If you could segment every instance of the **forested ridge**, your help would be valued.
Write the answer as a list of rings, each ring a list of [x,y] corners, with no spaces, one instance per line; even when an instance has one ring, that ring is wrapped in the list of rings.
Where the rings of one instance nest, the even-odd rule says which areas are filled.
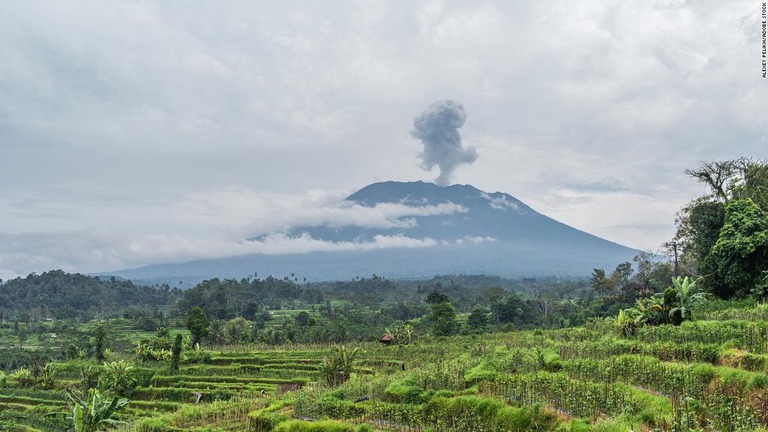
[[[23,278],[19,277],[0,283],[0,311],[5,317],[23,320],[53,318],[75,318],[85,313],[89,315],[115,313],[131,306],[166,305],[170,304],[181,295],[181,290],[164,285],[152,287],[136,285],[130,281],[112,278],[106,279],[75,273],[68,273],[61,270],[52,270],[39,274],[31,274]]]

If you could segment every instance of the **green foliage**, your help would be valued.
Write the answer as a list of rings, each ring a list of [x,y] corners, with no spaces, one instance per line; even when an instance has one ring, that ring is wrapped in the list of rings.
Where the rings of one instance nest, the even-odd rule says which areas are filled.
[[[120,361],[111,362],[104,364],[104,369],[103,378],[105,388],[113,392],[119,396],[130,396],[130,394],[136,385],[136,379],[133,375],[134,366],[123,360],[118,360]]]
[[[651,253],[642,252],[633,258],[637,272],[630,262],[619,263],[609,276],[603,269],[595,268],[590,279],[590,285],[594,291],[602,296],[604,301],[613,298],[618,299],[623,302],[632,302],[639,297],[644,297],[664,289],[672,273],[669,263],[657,261]]]
[[[35,385],[37,381],[30,370],[26,368],[20,368],[11,374],[11,378],[16,381],[17,385],[22,388],[31,387]]]
[[[487,360],[481,360],[478,364],[465,373],[464,377],[464,381],[469,384],[472,385],[476,384],[481,381],[495,379],[498,375],[498,368],[491,362]]]
[[[642,324],[644,318],[643,317],[640,308],[621,309],[615,321],[615,324],[623,336],[628,337],[634,336],[638,326]]]
[[[170,366],[170,371],[178,372],[181,359],[182,348],[183,342],[183,337],[181,334],[177,334],[174,340],[174,344],[172,350],[172,354]]]
[[[544,318],[540,309],[533,300],[525,299],[514,293],[506,296],[502,302],[492,305],[491,308],[495,320],[500,323],[508,323],[523,327],[529,327],[541,324]]]
[[[268,409],[263,409],[248,414],[248,424],[249,430],[263,432],[273,431],[278,425],[287,421],[290,419],[287,415],[280,413],[274,412]]]
[[[672,279],[674,290],[678,304],[670,310],[670,314],[674,316],[680,316],[683,320],[687,320],[691,319],[692,313],[695,307],[706,301],[706,295],[698,290],[696,281],[688,279],[690,277],[681,277],[679,276]]]
[[[545,370],[551,372],[556,372],[562,369],[562,364],[560,356],[557,352],[552,349],[543,349],[538,353],[539,361],[540,366]]]
[[[459,325],[456,319],[456,312],[454,306],[449,302],[432,303],[430,307],[430,312],[427,317],[427,321],[431,326],[431,331],[434,336],[448,336],[458,333]]]
[[[228,320],[239,316],[249,320],[256,320],[263,311],[263,305],[272,305],[276,309],[288,304],[294,300],[301,299],[309,303],[317,304],[325,301],[322,293],[315,289],[308,289],[300,286],[292,280],[286,278],[280,279],[270,276],[265,279],[243,279],[239,281],[231,279],[221,280],[217,278],[206,280],[185,291],[183,297],[174,307],[178,311],[185,313],[194,307],[200,307],[209,319]]]
[[[325,356],[320,366],[320,372],[329,387],[334,387],[345,382],[350,378],[353,371],[354,363],[360,353],[357,347],[348,350],[344,345],[335,348],[331,354]]]
[[[47,363],[44,367],[40,369],[37,378],[36,376],[38,386],[44,389],[53,389],[56,379],[57,369],[57,365],[53,363]],[[0,387],[2,387],[1,383]]]
[[[95,342],[94,345],[94,356],[97,363],[100,364],[104,362],[106,358],[105,347],[106,338],[107,334],[106,329],[100,325],[96,327],[94,335]]]
[[[384,325],[377,316],[390,310],[376,304],[364,307],[336,300],[313,310],[296,301],[289,310],[272,310],[274,319],[265,326],[292,340],[327,340],[305,336],[341,322],[353,338],[370,340],[345,345],[348,361],[333,361],[340,348],[331,352],[323,345],[295,343],[281,347],[265,347],[252,344],[217,347],[215,351],[192,349],[182,351],[178,374],[167,371],[168,363],[148,362],[140,367],[132,364],[131,353],[121,352],[112,356],[132,368],[124,374],[134,378],[131,407],[119,413],[119,419],[131,423],[120,429],[125,432],[176,431],[275,430],[296,418],[333,419],[347,429],[359,421],[383,429],[464,431],[527,430],[758,430],[768,424],[764,402],[768,399],[768,308],[753,301],[695,302],[702,281],[683,277],[673,280],[671,290],[640,302],[654,321],[696,317],[677,326],[638,324],[635,308],[625,309],[615,319],[593,319],[586,327],[491,333],[432,338],[425,331],[432,325],[423,319]],[[25,364],[36,383],[22,388],[10,373],[0,394],[0,430],[67,430],[54,413],[65,401],[63,392],[44,389],[76,386],[80,367],[90,367],[81,386],[118,389],[109,371],[112,360],[100,367],[86,360],[50,363],[51,357],[40,352],[2,348],[0,366],[7,371]],[[547,293],[531,298],[496,290],[477,290],[473,302],[458,306],[465,315],[477,304],[494,312],[488,328],[498,330],[500,326],[552,325],[568,303],[583,313],[603,303],[602,299],[561,300]],[[128,333],[129,338],[171,358],[176,340],[162,327],[154,335],[138,334],[129,320],[109,321],[110,337]],[[399,343],[389,347],[380,346],[370,335],[379,335],[383,327],[391,328]],[[77,348],[86,350],[95,325],[78,325],[83,342]],[[302,311],[319,318],[316,325],[298,326],[295,317]],[[416,343],[401,343],[405,326],[423,333]],[[430,282],[417,297],[424,313],[429,309],[422,297],[437,283]],[[340,378],[330,390],[327,371],[336,369]],[[617,330],[632,326],[631,339],[617,337]],[[0,338],[11,333],[12,323],[0,323]],[[286,391],[290,382],[307,383],[300,391]],[[354,323],[367,322],[376,333],[367,333]],[[453,298],[459,298],[461,290],[445,286]],[[218,320],[222,331],[235,318]],[[47,367],[56,374],[44,384]],[[38,331],[33,326],[29,331],[34,339]],[[325,320],[332,313],[334,324]]]
[[[276,432],[373,432],[374,430],[370,426],[364,425],[352,425],[338,421],[330,420],[311,422],[299,420],[293,420],[282,423],[273,430]]]
[[[143,362],[164,361],[170,360],[172,357],[172,352],[168,346],[168,340],[166,339],[154,337],[154,338],[142,340],[138,342],[134,350],[134,353],[139,360]]]
[[[43,319],[50,317],[60,320],[88,317],[96,312],[101,313],[116,312],[135,305],[162,304],[170,304],[182,295],[179,289],[171,289],[166,285],[158,287],[138,286],[127,280],[106,279],[78,274],[72,274],[59,270],[52,270],[38,275],[33,273],[24,278],[17,278],[3,282],[0,297],[0,311],[6,311],[4,319],[19,318],[23,315]]]
[[[424,402],[423,390],[421,389],[412,375],[407,375],[409,376],[394,380],[384,389],[384,400],[389,402],[396,403],[418,404]]]
[[[451,301],[450,297],[443,293],[437,290],[432,290],[425,299],[425,302],[430,305],[434,305],[442,303],[450,303]]]
[[[724,298],[735,296],[743,297],[749,294],[754,286],[762,281],[762,273],[768,269],[768,214],[751,200],[736,199],[727,205],[723,227],[720,231],[717,241],[712,248],[711,253],[715,272],[709,276],[709,284],[714,294]]]
[[[241,317],[236,317],[226,322],[223,327],[224,337],[226,338],[226,342],[232,344],[239,344],[251,342],[252,327],[249,321]]]
[[[488,317],[489,311],[483,308],[475,307],[470,314],[467,319],[467,324],[470,330],[474,332],[482,333],[486,328],[489,321]]]
[[[622,335],[626,337],[634,336],[640,326],[644,325],[657,326],[665,324],[680,325],[683,321],[692,319],[692,310],[706,300],[705,294],[698,291],[695,281],[691,280],[687,276],[672,278],[674,288],[667,288],[662,295],[656,294],[650,297],[637,300],[634,308],[624,309],[620,311],[615,322]]]
[[[558,425],[557,416],[536,406],[529,408],[512,408],[499,401],[489,398],[473,396],[462,396],[454,398],[444,398],[440,397],[432,398],[424,407],[424,415],[428,424],[439,425],[439,430],[450,431],[485,430],[526,431],[555,431]]]
[[[198,306],[194,306],[188,311],[186,322],[186,326],[189,330],[191,334],[191,341],[190,343],[193,347],[198,345],[210,332],[210,323],[204,311]]]
[[[598,268],[594,268],[591,276],[590,283],[591,288],[596,292],[602,295],[605,295],[611,292],[614,288],[614,283],[611,278],[607,276],[605,270]]]
[[[78,391],[70,389],[67,392],[67,397],[72,409],[72,419],[75,432],[94,432],[107,425],[112,425],[120,423],[112,418],[116,411],[128,404],[129,400],[115,396],[110,398],[97,390],[98,389],[91,388],[84,394]]]
[[[683,262],[691,265],[691,270],[704,276],[703,283],[705,289],[722,298],[747,296],[759,282],[760,273],[768,269],[765,259],[768,254],[768,235],[766,231],[766,212],[768,208],[768,162],[741,158],[734,160],[702,163],[699,168],[685,171],[691,176],[710,187],[712,194],[693,201],[683,209],[678,219],[678,232],[676,238],[680,240],[684,248]]]

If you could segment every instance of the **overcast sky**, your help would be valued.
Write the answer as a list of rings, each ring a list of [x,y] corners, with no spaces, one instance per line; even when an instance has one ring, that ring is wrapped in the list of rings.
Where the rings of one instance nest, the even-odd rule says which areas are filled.
[[[206,1],[0,0],[0,279],[58,268],[70,271],[102,271],[154,263],[253,252],[244,237],[295,222],[342,217],[360,209],[338,208],[337,201],[375,180],[434,181],[440,169],[423,170],[421,142],[411,136],[414,118],[436,101],[452,100],[462,104],[467,117],[460,131],[465,146],[476,149],[476,162],[456,167],[451,182],[511,194],[541,212],[577,228],[635,248],[655,250],[673,235],[675,211],[705,191],[682,173],[704,161],[766,155],[768,140],[768,81],[761,78],[760,0],[524,1]]]

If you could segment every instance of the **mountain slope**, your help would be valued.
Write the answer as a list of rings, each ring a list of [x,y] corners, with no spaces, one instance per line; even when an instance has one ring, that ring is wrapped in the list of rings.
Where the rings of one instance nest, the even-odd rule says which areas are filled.
[[[292,274],[311,280],[346,279],[374,274],[399,278],[429,277],[440,274],[490,274],[508,277],[549,275],[587,276],[594,267],[612,267],[633,257],[638,251],[608,241],[568,226],[537,212],[510,195],[498,192],[486,193],[468,185],[439,186],[421,182],[383,182],[369,185],[348,197],[342,207],[368,210],[372,214],[389,214],[385,221],[347,221],[343,224],[327,222],[290,228],[284,234],[289,238],[308,238],[329,245],[362,245],[355,250],[265,255],[258,254],[174,264],[162,264],[111,273],[118,276],[146,280],[192,281],[213,277],[241,278],[254,273],[282,276]],[[397,240],[393,245],[400,245],[406,240],[420,247],[385,247],[384,240]],[[268,240],[270,233],[252,238],[255,243]]]

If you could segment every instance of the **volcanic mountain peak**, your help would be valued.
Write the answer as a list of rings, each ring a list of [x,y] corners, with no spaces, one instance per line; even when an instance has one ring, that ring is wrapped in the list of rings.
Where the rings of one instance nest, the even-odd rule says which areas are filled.
[[[510,277],[525,276],[562,275],[587,276],[594,267],[612,267],[621,262],[631,260],[639,251],[608,241],[566,225],[537,212],[516,198],[501,192],[486,193],[470,185],[439,186],[431,183],[386,181],[369,185],[352,194],[331,213],[341,217],[319,220],[306,226],[295,226],[282,233],[268,234],[250,239],[257,253],[177,264],[163,264],[112,273],[123,277],[150,280],[198,280],[214,277],[240,278],[252,273],[282,275],[296,272],[310,280],[339,280],[374,274],[389,277],[411,278],[450,274],[484,274]],[[314,246],[313,250],[292,248],[282,252],[270,251],[269,247],[284,243]]]

